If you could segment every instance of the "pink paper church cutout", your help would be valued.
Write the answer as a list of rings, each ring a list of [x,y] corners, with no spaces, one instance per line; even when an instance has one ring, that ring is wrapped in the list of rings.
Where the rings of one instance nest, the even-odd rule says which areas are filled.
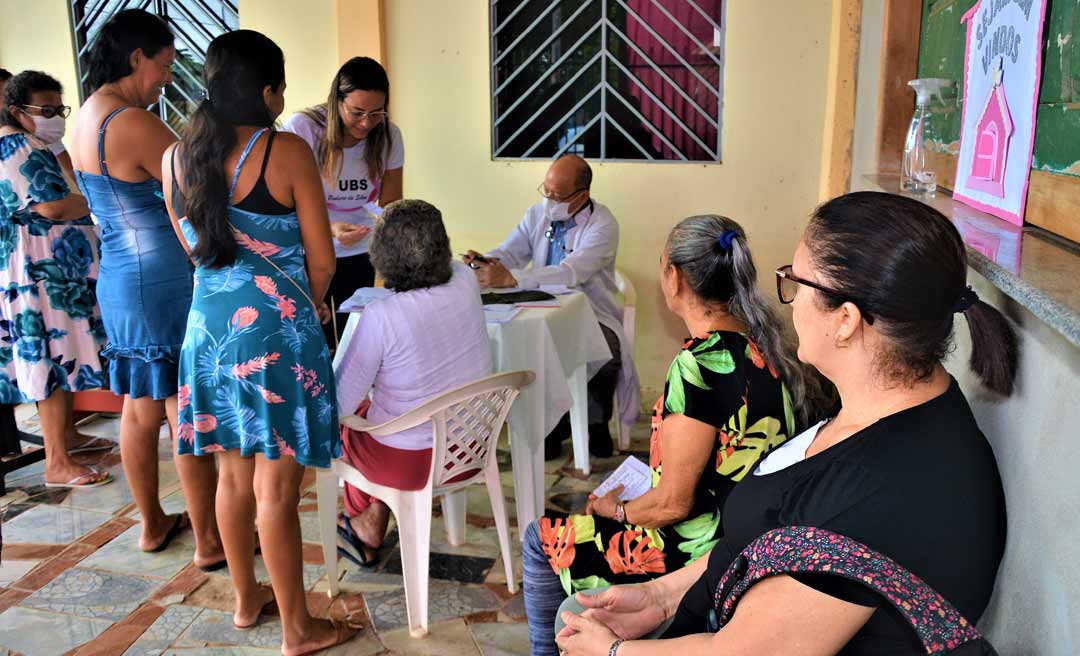
[[[1014,128],[1002,82],[1002,63],[999,58],[994,74],[994,83],[976,125],[976,139],[971,171],[966,186],[971,189],[985,192],[1004,198],[1004,182],[1009,142]]]

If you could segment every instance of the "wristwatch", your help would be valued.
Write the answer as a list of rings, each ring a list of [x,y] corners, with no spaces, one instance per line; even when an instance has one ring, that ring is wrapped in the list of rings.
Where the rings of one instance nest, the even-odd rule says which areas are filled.
[[[617,503],[615,510],[615,520],[619,522],[624,522],[625,518],[625,511],[624,502],[621,501]]]

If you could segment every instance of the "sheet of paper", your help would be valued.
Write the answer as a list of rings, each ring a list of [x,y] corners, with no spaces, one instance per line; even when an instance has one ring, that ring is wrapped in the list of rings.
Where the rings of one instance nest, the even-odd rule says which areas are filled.
[[[394,291],[384,288],[365,287],[359,289],[347,300],[338,307],[338,312],[362,312],[363,308],[369,303],[392,295]]]
[[[521,312],[521,308],[516,307],[513,305],[494,304],[484,306],[485,322],[491,324],[497,324],[506,323],[512,320],[517,314]]]
[[[643,495],[651,489],[652,475],[648,466],[633,456],[630,456],[592,492],[597,496],[603,496],[619,485],[623,485],[623,490],[619,497],[621,501],[627,501],[635,499]]]
[[[544,285],[539,285],[540,290],[556,296],[574,293],[576,290],[565,285],[551,284]]]

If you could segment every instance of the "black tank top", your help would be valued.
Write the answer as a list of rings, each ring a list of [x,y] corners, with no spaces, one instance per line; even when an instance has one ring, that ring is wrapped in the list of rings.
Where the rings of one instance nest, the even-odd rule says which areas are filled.
[[[258,178],[254,186],[244,199],[233,205],[238,209],[248,212],[269,215],[286,215],[294,212],[296,208],[286,207],[273,198],[268,189],[265,178],[266,169],[275,132],[271,130],[268,134],[268,140]],[[171,165],[173,172],[172,191],[173,207],[178,217],[186,216],[186,203],[183,195],[179,188],[175,173],[175,153],[178,148],[174,147],[171,154]]]

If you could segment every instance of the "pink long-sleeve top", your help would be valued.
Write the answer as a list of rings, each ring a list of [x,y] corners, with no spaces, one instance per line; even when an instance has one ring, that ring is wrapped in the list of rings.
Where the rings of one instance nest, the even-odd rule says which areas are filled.
[[[344,416],[353,414],[370,391],[372,403],[367,415],[368,422],[379,424],[401,415],[444,392],[491,374],[491,352],[476,275],[462,263],[454,261],[452,279],[443,285],[397,293],[370,303],[364,309],[355,333],[349,342],[336,370],[339,413]],[[417,450],[432,448],[431,422],[388,436],[372,436],[379,442],[398,449]]]

